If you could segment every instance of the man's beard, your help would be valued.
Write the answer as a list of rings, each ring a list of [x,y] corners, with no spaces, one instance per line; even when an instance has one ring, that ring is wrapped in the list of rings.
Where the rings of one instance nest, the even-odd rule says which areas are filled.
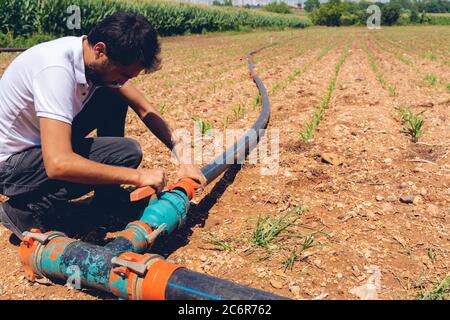
[[[94,85],[100,85],[104,84],[104,82],[100,73],[98,70],[99,68],[94,67],[91,65],[85,65],[85,75],[87,79],[87,80],[91,81]]]

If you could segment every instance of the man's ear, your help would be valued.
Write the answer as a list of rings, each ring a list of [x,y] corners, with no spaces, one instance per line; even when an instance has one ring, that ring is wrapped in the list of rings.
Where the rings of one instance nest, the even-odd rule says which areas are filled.
[[[97,42],[93,47],[95,55],[95,58],[98,59],[103,57],[106,56],[106,44],[103,42]]]

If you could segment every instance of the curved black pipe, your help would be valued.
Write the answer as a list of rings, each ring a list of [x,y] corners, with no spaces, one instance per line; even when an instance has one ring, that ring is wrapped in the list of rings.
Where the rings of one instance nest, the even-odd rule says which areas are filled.
[[[250,74],[258,88],[262,101],[262,110],[258,118],[251,128],[247,131],[245,135],[238,140],[233,146],[228,149],[221,155],[217,157],[210,163],[204,166],[201,170],[207,180],[207,184],[209,184],[229,167],[234,164],[238,163],[242,163],[246,155],[252,151],[257,144],[259,140],[264,133],[270,117],[270,105],[266,89],[260,78],[256,74],[254,68],[254,63],[252,57],[253,54],[271,46],[266,46],[254,51],[247,55],[247,59],[249,64],[249,68]]]

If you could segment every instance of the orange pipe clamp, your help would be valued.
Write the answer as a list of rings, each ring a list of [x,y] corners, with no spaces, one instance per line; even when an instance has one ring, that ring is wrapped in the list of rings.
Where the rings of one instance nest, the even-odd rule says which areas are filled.
[[[130,300],[164,300],[168,280],[174,271],[182,267],[182,266],[170,263],[164,260],[161,256],[154,254],[145,254],[143,255],[131,252],[125,252],[119,256],[119,258],[112,261],[114,266],[111,270],[109,283],[112,293],[120,296],[119,290],[115,287],[114,283],[120,278],[127,278],[127,286],[126,284],[127,298]]]

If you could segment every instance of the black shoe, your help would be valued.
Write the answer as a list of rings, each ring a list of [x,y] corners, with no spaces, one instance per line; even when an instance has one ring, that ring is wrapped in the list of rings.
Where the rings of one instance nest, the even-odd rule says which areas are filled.
[[[10,205],[6,202],[2,202],[4,203],[0,203],[0,223],[1,223],[8,229],[13,232],[15,236],[19,238],[22,241],[23,237],[22,233],[28,230],[22,230],[22,228],[16,223],[14,223],[12,219],[8,216],[7,212]]]
[[[22,232],[29,231],[34,228],[41,230],[41,232],[45,232],[46,229],[42,220],[32,209],[31,205],[26,205],[23,201],[10,199],[9,200],[0,204],[0,221],[3,225],[14,233],[19,239],[23,239]]]

